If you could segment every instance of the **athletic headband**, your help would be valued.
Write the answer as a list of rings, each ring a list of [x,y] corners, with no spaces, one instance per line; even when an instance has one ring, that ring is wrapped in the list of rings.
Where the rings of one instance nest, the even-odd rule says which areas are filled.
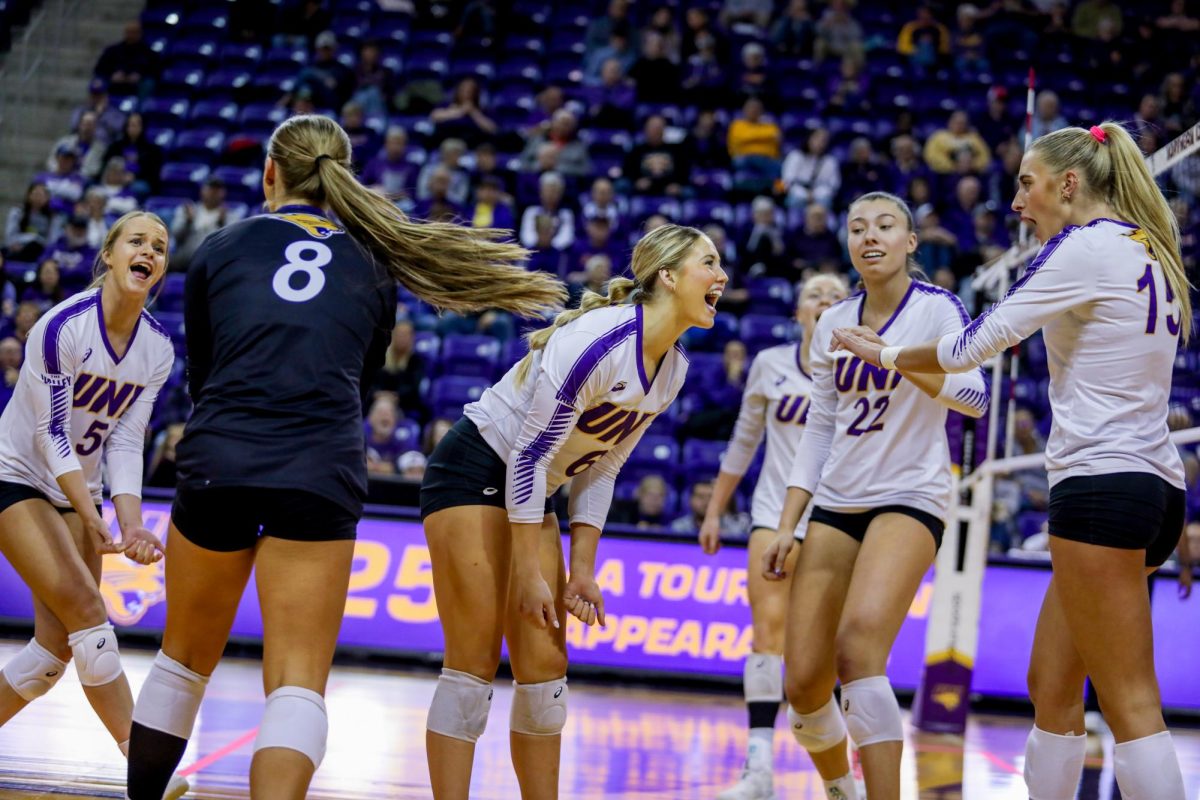
[[[1100,126],[1092,126],[1089,131],[1090,135],[1098,142],[1102,144],[1106,143],[1106,133]]]

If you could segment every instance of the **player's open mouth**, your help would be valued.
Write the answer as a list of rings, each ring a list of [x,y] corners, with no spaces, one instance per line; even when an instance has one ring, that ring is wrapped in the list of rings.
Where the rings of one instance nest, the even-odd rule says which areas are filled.
[[[145,281],[149,280],[153,272],[151,267],[142,263],[136,263],[130,265],[130,272],[141,281]]]
[[[716,305],[722,294],[722,290],[714,290],[709,292],[705,296],[706,306],[711,313],[715,315],[716,313]]]
[[[862,259],[869,261],[875,261],[883,258],[885,254],[882,250],[874,249],[862,251]]]

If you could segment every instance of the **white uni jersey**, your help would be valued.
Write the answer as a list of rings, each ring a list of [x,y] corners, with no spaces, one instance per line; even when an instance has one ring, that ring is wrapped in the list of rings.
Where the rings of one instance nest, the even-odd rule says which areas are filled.
[[[1082,227],[1069,226],[1046,242],[1024,275],[1013,285],[1004,299],[960,334],[942,338],[937,351],[943,368],[953,371],[968,369],[1044,327],[1050,377],[1049,393],[1053,422],[1045,453],[1050,485],[1071,476],[1107,474],[1124,471],[1154,473],[1178,488],[1185,487],[1181,457],[1168,439],[1167,414],[1173,366],[1181,323],[1181,309],[1143,231],[1135,224],[1100,218]]]
[[[944,518],[951,500],[951,465],[945,427],[948,402],[979,414],[988,406],[988,388],[981,370],[948,382],[942,392],[953,387],[953,402],[931,398],[896,371],[870,365],[847,351],[828,352],[834,328],[860,325],[866,295],[859,293],[825,311],[816,326],[810,357],[814,387],[808,421],[788,483],[814,493],[813,505],[850,513],[886,505],[905,505]],[[970,319],[958,298],[941,288],[915,280],[892,316],[878,332],[889,345],[915,344],[962,330]]]
[[[782,513],[787,486],[787,478],[808,417],[812,380],[800,364],[800,342],[767,348],[757,355],[751,365],[736,424],[720,469],[724,472],[740,476],[744,475],[766,434],[766,455],[753,495],[751,514],[753,528],[776,529]],[[796,527],[795,535],[802,539],[808,514]]]
[[[643,343],[643,306],[620,305],[590,311],[553,333],[544,350],[535,352],[531,370],[523,386],[516,386],[515,367],[464,411],[485,439],[507,464],[506,495],[510,521],[522,523],[541,522],[546,498],[568,480],[572,480],[569,514],[571,522],[603,527],[610,507],[616,474],[656,415],[665,410],[677,395],[687,374],[687,359],[678,343],[666,353],[652,382],[647,376],[641,356]]]
[[[26,345],[25,360],[12,398],[0,419],[0,481],[21,483],[41,491],[58,507],[70,506],[55,478],[73,470],[82,470],[95,503],[101,501],[101,457],[107,460],[111,494],[141,495],[145,430],[157,395],[173,367],[174,353],[168,332],[144,310],[122,356],[118,357],[107,339],[99,288],[72,297],[48,311],[33,327]]]

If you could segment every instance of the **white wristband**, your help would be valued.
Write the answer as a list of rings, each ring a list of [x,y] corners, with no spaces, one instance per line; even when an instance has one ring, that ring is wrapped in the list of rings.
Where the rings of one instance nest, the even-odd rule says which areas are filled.
[[[883,367],[889,370],[896,370],[896,361],[903,348],[902,346],[889,346],[882,349],[880,353],[880,362]]]

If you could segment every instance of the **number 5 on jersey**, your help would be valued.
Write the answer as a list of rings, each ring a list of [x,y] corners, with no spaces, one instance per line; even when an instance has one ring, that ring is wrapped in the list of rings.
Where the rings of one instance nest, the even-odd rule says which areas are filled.
[[[294,303],[305,302],[314,298],[323,290],[326,279],[322,269],[332,261],[331,249],[323,243],[310,241],[297,241],[289,245],[284,252],[286,262],[275,271],[272,283],[273,290],[282,299]],[[293,287],[293,278],[298,275],[303,275],[303,283],[298,287]],[[308,258],[309,253],[314,257]]]

